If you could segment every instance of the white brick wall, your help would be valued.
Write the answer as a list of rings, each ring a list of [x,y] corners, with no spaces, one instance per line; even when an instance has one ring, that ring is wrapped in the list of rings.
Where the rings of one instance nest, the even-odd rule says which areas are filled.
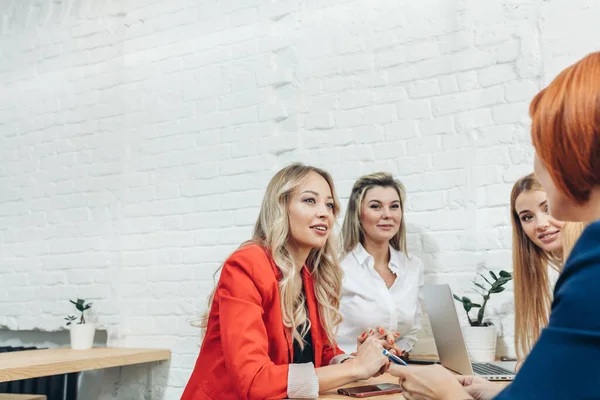
[[[203,311],[217,265],[250,234],[266,182],[277,169],[296,160],[331,170],[344,202],[356,176],[378,170],[392,171],[405,183],[410,197],[406,214],[411,249],[426,261],[428,282],[449,282],[457,292],[466,293],[475,270],[483,263],[494,268],[510,268],[509,190],[515,179],[531,170],[532,151],[528,137],[527,103],[535,92],[568,64],[598,48],[600,4],[595,0],[419,1],[314,0],[292,1],[242,0],[227,1],[157,0],[148,1],[68,0],[60,2],[2,0],[0,8],[0,325],[12,330],[58,330],[70,308],[66,298],[80,296],[95,301],[94,319],[108,331],[109,345],[164,347],[174,350],[170,364],[107,371],[103,399],[178,399],[198,353],[198,332],[186,319]],[[513,318],[510,291],[490,301],[490,311],[499,318],[504,334],[500,352],[511,352]],[[420,350],[431,351],[430,333],[425,329]]]

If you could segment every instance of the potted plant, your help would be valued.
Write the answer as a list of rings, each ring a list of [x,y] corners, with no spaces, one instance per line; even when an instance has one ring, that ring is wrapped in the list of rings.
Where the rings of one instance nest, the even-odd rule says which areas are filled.
[[[469,325],[462,328],[467,350],[472,361],[485,362],[495,360],[497,332],[496,328],[491,322],[483,320],[487,303],[491,295],[495,293],[502,293],[505,289],[504,285],[512,279],[512,275],[508,272],[503,270],[496,275],[493,271],[489,271],[490,279],[480,273],[479,274],[483,279],[482,283],[474,281],[475,291],[482,296],[483,300],[481,304],[475,303],[465,296],[461,297],[454,295],[452,296],[462,304],[468,319]],[[473,308],[478,308],[477,316],[474,320],[470,317],[469,313]]]
[[[81,314],[81,316],[77,317],[70,315],[64,318],[67,322],[66,325],[70,327],[71,348],[79,350],[88,349],[92,348],[95,331],[95,323],[86,323],[84,312],[92,307],[92,303],[86,303],[86,301],[82,299],[77,299],[77,301],[69,300]]]

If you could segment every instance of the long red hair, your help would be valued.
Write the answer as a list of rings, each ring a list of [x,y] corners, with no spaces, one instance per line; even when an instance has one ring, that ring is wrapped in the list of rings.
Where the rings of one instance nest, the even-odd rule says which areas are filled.
[[[574,201],[580,204],[587,202],[592,189],[600,184],[600,52],[595,52],[585,57],[578,62],[564,70],[544,89],[535,96],[530,105],[530,115],[532,119],[531,135],[533,144],[539,157],[559,190]]]

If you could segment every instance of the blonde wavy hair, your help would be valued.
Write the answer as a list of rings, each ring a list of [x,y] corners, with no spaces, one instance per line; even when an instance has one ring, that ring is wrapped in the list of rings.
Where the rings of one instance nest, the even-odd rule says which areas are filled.
[[[516,200],[521,193],[532,191],[544,191],[534,174],[530,174],[516,181],[512,189],[510,203],[512,227],[512,254],[513,260],[515,311],[515,348],[520,365],[523,362],[540,336],[542,329],[547,326],[552,300],[552,291],[548,273],[548,266],[560,272],[574,245],[585,227],[585,224],[577,222],[567,222],[562,229],[562,252],[557,254],[548,253],[533,243],[523,230],[520,219],[516,211]]]
[[[310,172],[315,172],[327,181],[332,194],[334,206],[334,221],[339,213],[340,205],[331,175],[322,169],[298,163],[294,163],[278,171],[268,184],[262,203],[259,215],[254,227],[252,239],[242,244],[240,248],[250,244],[257,244],[267,249],[281,272],[282,277],[279,282],[279,289],[284,327],[292,329],[294,339],[303,349],[305,344],[303,338],[311,327],[306,311],[304,295],[293,289],[301,286],[302,278],[287,247],[291,235],[288,214],[288,204],[292,195]],[[336,237],[332,231],[323,247],[312,249],[306,261],[306,265],[313,278],[320,319],[330,344],[335,344],[337,326],[341,323],[342,319],[339,309],[341,291],[342,273],[336,253],[337,246]],[[214,294],[214,290],[208,299],[209,306],[199,325],[206,330],[210,310]]]
[[[403,213],[406,196],[403,184],[398,180],[393,178],[391,174],[384,172],[377,172],[363,176],[357,179],[352,188],[342,228],[343,250],[343,255],[347,254],[360,243],[364,244],[364,233],[361,222],[360,215],[362,204],[367,191],[375,187],[389,187],[395,189],[398,194],[400,201],[400,207]],[[402,251],[407,255],[405,218],[401,219],[399,231],[390,239],[389,243],[395,250]]]
[[[567,222],[562,230],[563,256],[563,263],[567,263],[566,262],[573,248],[580,236],[588,225],[588,223],[580,222]]]

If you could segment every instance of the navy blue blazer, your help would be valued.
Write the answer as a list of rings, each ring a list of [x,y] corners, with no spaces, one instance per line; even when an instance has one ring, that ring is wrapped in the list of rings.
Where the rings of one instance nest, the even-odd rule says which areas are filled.
[[[498,400],[519,399],[600,399],[600,220],[586,228],[574,247],[555,286],[553,302],[548,327],[543,330],[541,335],[513,382],[494,399]]]

